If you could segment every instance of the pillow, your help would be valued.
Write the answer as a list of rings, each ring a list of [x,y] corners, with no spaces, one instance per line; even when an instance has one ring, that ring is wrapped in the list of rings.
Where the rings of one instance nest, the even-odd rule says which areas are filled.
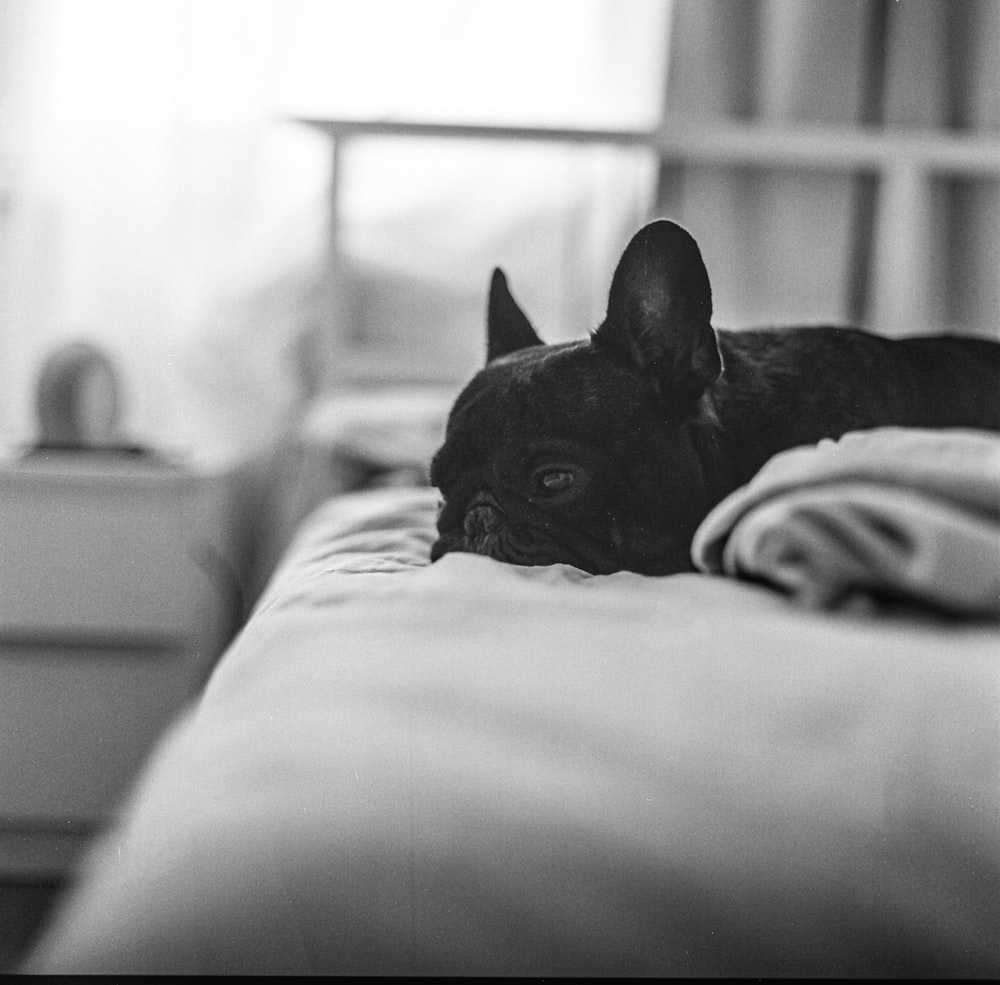
[[[410,386],[383,388],[325,396],[313,403],[304,419],[302,429],[303,440],[369,471],[374,481],[366,484],[426,484],[429,461],[443,440],[448,414],[457,394],[456,388],[441,386]]]

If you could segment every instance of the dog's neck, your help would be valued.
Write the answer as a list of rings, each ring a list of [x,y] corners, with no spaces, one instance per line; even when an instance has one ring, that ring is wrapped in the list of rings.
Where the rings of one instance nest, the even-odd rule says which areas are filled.
[[[754,374],[738,355],[731,354],[726,360],[724,378],[703,393],[687,427],[702,464],[704,479],[714,498],[720,499],[749,480],[772,455],[797,441],[793,432],[798,426],[780,411],[786,401],[770,387],[766,395],[753,396]]]
[[[720,333],[724,365],[724,375],[702,395],[690,424],[691,437],[699,449],[709,488],[720,498],[749,481],[773,455],[797,445],[812,444],[824,437],[839,434],[846,422],[836,400],[818,412],[819,408],[805,406],[799,382],[792,374],[768,372],[755,357],[739,344],[729,344],[728,333]]]

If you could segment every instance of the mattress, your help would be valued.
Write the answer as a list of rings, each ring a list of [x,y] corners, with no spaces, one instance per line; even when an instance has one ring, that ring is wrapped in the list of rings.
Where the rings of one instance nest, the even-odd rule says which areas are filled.
[[[520,567],[463,553],[429,564],[437,495],[424,487],[394,487],[337,496],[305,521],[247,623],[218,665],[198,705],[181,717],[154,753],[115,826],[103,838],[23,969],[36,973],[997,977],[1000,970],[1000,632],[996,620],[916,605],[828,608],[800,604],[773,586],[720,571],[653,578],[626,572],[594,577],[570,566]]]

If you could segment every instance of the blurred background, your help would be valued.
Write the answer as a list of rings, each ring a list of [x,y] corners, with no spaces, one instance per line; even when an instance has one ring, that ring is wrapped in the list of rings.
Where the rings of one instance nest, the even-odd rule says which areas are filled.
[[[35,431],[34,388],[43,356],[65,339],[96,341],[116,361],[125,392],[125,425],[135,440],[211,463],[238,461],[275,442],[318,389],[381,381],[459,382],[480,361],[486,284],[493,265],[505,266],[515,293],[548,341],[581,336],[600,321],[612,267],[632,231],[654,213],[679,217],[699,240],[714,284],[717,324],[731,327],[782,321],[850,321],[889,333],[940,331],[1000,334],[1000,187],[998,183],[1000,5],[993,0],[503,0],[0,0],[0,432],[10,443],[31,440]],[[569,131],[563,135],[324,130],[302,119]]]
[[[635,229],[656,215],[679,219],[698,239],[713,285],[717,326],[848,321],[888,335],[936,332],[1000,336],[1000,2],[991,0],[0,0],[0,971],[12,964],[73,872],[83,846],[108,821],[155,739],[198,690],[247,616],[302,518],[327,496],[380,484],[423,482],[451,400],[483,360],[486,284],[498,264],[546,342],[582,337],[601,322],[614,265]]]

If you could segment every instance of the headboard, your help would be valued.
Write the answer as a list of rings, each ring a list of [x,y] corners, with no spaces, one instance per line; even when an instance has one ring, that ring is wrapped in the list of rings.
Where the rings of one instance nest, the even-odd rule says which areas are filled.
[[[670,214],[693,226],[700,243],[716,248],[708,262],[716,288],[718,313],[738,322],[754,305],[741,296],[740,281],[730,274],[732,245],[720,227],[728,218],[699,208],[698,197],[680,176],[723,170],[750,184],[772,177],[788,186],[790,207],[800,212],[796,227],[813,226],[815,257],[793,242],[784,248],[783,262],[800,265],[780,273],[803,294],[818,297],[816,318],[851,321],[850,282],[859,276],[852,264],[863,263],[870,286],[866,312],[861,312],[867,327],[891,336],[953,327],[934,295],[934,270],[956,245],[939,223],[941,189],[947,186],[993,187],[1000,178],[1000,142],[995,135],[843,125],[808,125],[767,121],[707,121],[668,115],[657,128],[624,130],[471,125],[448,123],[306,118],[297,120],[329,137],[331,170],[326,277],[325,385],[373,382],[459,382],[475,367],[481,346],[479,334],[470,330],[436,350],[433,298],[422,298],[418,283],[405,284],[408,309],[386,313],[398,333],[374,339],[356,331],[357,285],[351,283],[351,249],[344,186],[352,152],[375,141],[405,142],[406,146],[485,144],[495,153],[529,145],[569,148],[577,156],[604,154],[653,170],[649,199],[626,208],[625,226],[605,222],[609,257],[616,257],[628,235],[651,214]],[[576,301],[563,297],[563,331],[581,333],[592,326],[608,281],[592,284],[584,269],[560,269],[555,256],[531,257],[548,266],[550,279],[565,279],[564,292],[587,295]],[[850,196],[818,196],[816,203],[803,199],[810,189],[861,178],[875,182],[878,209],[866,218],[871,240],[863,250],[850,238],[851,210],[872,208]],[[464,319],[482,319],[487,270],[461,300]],[[402,342],[413,333],[425,339],[415,348]],[[1000,328],[991,322],[971,329],[991,334]],[[567,238],[579,237],[580,229],[569,228]]]

